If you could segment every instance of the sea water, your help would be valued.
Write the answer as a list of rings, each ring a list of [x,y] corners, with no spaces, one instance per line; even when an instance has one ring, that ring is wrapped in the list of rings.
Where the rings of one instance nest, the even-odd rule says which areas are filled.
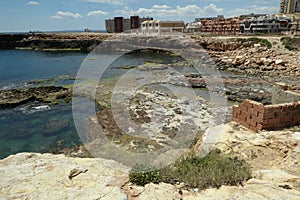
[[[82,143],[78,135],[74,123],[72,113],[72,107],[71,103],[61,103],[58,105],[49,105],[38,102],[30,102],[12,109],[0,109],[0,158],[20,152],[48,152],[55,151],[61,147],[70,147]],[[4,90],[14,88],[21,88],[27,86],[25,83],[29,81],[45,79],[49,79],[61,76],[66,76],[75,77],[78,70],[86,58],[88,54],[77,52],[50,52],[22,50],[0,50],[0,90]],[[125,55],[115,61],[104,74],[106,78],[118,76],[127,71],[124,69],[120,69],[121,66],[137,66],[148,60],[155,60],[160,59],[164,60],[171,59],[164,55],[156,55],[148,51],[148,53]],[[94,61],[101,63],[101,58]],[[112,55],[102,55],[103,57]]]
[[[20,152],[55,152],[58,148],[71,147],[82,143],[77,133],[74,123],[71,103],[61,103],[58,105],[50,105],[38,102],[29,102],[29,103],[10,109],[0,109],[0,158]],[[25,82],[34,80],[49,79],[57,77],[66,76],[75,77],[78,70],[83,62],[87,59],[93,57],[85,53],[75,52],[51,52],[20,50],[0,50],[0,90],[15,88],[21,88],[26,86]],[[137,66],[147,61],[161,61],[164,63],[171,63],[182,59],[178,57],[162,53],[155,53],[150,51],[148,52],[139,52],[123,55],[112,63],[104,73],[104,78],[116,77],[126,73],[127,69],[119,68],[123,66]],[[112,56],[110,55],[97,55],[97,60],[92,61],[101,66],[101,57]],[[184,69],[180,67],[176,70],[189,73],[193,71],[187,68]],[[54,84],[62,85],[67,83],[58,81]],[[74,83],[71,79],[68,84]]]

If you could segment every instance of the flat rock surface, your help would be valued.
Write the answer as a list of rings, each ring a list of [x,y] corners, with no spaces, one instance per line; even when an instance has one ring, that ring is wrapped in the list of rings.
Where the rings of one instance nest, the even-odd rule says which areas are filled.
[[[253,171],[251,179],[239,186],[223,186],[219,189],[213,188],[205,190],[192,189],[188,190],[183,190],[181,184],[173,185],[162,183],[157,185],[152,183],[148,184],[144,187],[136,186],[128,182],[128,176],[129,168],[114,161],[97,158],[72,158],[60,155],[29,153],[23,153],[10,156],[0,161],[0,199],[117,199],[142,200],[161,199],[165,200],[182,199],[192,200],[193,199],[209,199],[213,200],[220,199],[285,199],[300,199],[300,177],[299,158],[300,154],[299,145],[299,132],[292,129],[288,130],[254,133],[239,126],[234,123],[224,125],[222,134],[215,138],[216,142],[215,146],[220,149],[223,153],[237,156],[246,160],[250,165]],[[212,141],[207,138],[203,141]]]
[[[41,154],[27,153],[22,153],[7,158],[0,161],[0,199],[108,199],[126,199],[126,195],[121,190],[119,186],[106,186],[117,177],[127,177],[127,172],[129,169],[111,160],[97,159],[90,159],[86,158],[82,159],[76,158],[69,158],[62,155]]]

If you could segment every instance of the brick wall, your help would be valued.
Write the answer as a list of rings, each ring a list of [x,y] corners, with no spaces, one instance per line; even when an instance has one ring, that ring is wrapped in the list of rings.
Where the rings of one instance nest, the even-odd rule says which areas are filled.
[[[300,101],[296,102],[287,103],[270,105],[264,105],[260,103],[254,101],[248,100],[244,100],[238,105],[233,107],[232,116],[232,120],[239,123],[245,127],[250,129],[256,132],[260,130],[271,130],[300,125]]]

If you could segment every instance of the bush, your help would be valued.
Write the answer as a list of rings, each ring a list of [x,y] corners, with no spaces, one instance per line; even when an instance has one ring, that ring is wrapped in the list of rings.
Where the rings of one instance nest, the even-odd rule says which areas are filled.
[[[298,50],[300,46],[300,39],[298,38],[294,38],[284,37],[286,38],[281,38],[281,41],[284,47],[289,50],[292,51]]]
[[[136,166],[132,168],[129,174],[129,181],[133,183],[140,186],[143,186],[149,183],[159,183],[161,180],[160,172],[156,169],[153,167],[149,167],[142,165],[136,165]]]
[[[216,187],[218,188],[223,185],[237,185],[251,177],[251,172],[250,168],[245,161],[238,160],[237,157],[233,158],[227,158],[221,155],[220,150],[214,150],[205,157],[201,158],[197,156],[193,155],[183,158],[175,162],[174,166],[169,167],[166,171],[167,175],[163,177],[163,181],[173,183],[174,181],[183,182],[189,187],[198,188],[203,189],[211,187]]]
[[[174,184],[177,182],[184,182],[187,188],[194,188],[205,189],[210,187],[214,187],[218,188],[223,185],[238,185],[242,183],[242,182],[251,178],[251,171],[249,166],[246,162],[242,160],[238,160],[237,157],[233,158],[227,157],[222,156],[219,150],[214,150],[205,157],[201,158],[193,154],[182,158],[178,160],[173,164],[167,167],[158,170],[151,168],[151,170],[145,168],[146,170],[140,168],[138,173],[130,172],[130,181],[139,185],[144,185],[150,182],[157,183],[161,181],[168,183]]]

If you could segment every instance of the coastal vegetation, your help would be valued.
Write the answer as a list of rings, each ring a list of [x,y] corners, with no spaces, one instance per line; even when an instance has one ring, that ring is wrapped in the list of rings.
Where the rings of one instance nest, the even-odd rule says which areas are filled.
[[[289,50],[291,51],[295,51],[299,50],[300,44],[300,39],[298,38],[283,37],[282,39],[281,37],[281,41],[284,47]]]
[[[213,187],[218,188],[224,185],[239,185],[251,178],[251,171],[249,165],[244,160],[240,160],[236,157],[230,157],[222,155],[221,151],[217,149],[211,152],[203,158],[199,157],[193,153],[187,156],[181,158],[171,165],[161,169],[157,169],[153,167],[139,165],[132,168],[129,174],[130,182],[143,186],[148,183],[157,183],[162,182],[174,184],[183,183],[185,188],[195,188],[204,189]]]

